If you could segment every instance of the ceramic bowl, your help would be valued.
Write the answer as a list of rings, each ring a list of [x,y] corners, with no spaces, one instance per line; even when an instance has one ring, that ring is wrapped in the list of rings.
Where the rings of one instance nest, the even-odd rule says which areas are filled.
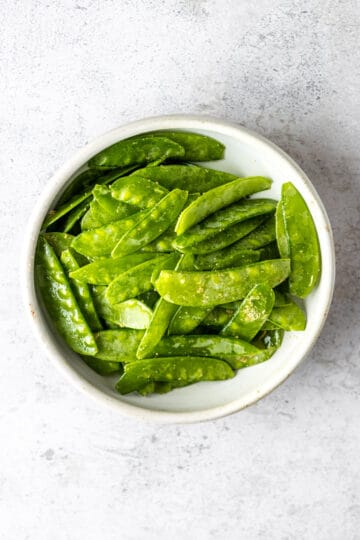
[[[183,423],[209,420],[236,412],[256,402],[280,385],[294,370],[309,352],[318,338],[328,313],[333,291],[335,271],[335,260],[331,226],[322,202],[314,187],[304,172],[285,152],[265,138],[239,125],[208,117],[183,115],[174,115],[148,118],[125,125],[98,137],[80,150],[52,177],[37,203],[26,231],[24,262],[22,275],[25,303],[34,329],[45,353],[64,374],[68,380],[87,394],[117,411],[144,420],[151,420],[167,423]],[[268,362],[240,370],[233,379],[221,382],[203,382],[162,395],[143,397],[134,394],[122,396],[114,392],[114,379],[97,375],[53,332],[37,296],[34,285],[34,255],[38,234],[44,218],[79,171],[92,156],[117,141],[144,132],[165,129],[193,131],[214,137],[226,145],[226,156],[224,160],[212,162],[210,166],[242,176],[264,175],[273,179],[273,187],[265,196],[279,198],[282,182],[292,181],[303,196],[312,213],[316,225],[321,249],[322,269],[319,284],[305,301],[308,322],[305,332],[286,332],[282,346]]]

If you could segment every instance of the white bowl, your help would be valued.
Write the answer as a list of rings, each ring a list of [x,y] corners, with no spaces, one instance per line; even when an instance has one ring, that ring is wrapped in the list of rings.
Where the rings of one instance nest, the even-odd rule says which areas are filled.
[[[153,420],[165,423],[184,423],[209,420],[236,412],[254,403],[277,387],[288,377],[304,358],[316,341],[324,324],[332,298],[335,273],[335,257],[330,223],[320,198],[311,182],[300,168],[285,152],[263,137],[241,126],[205,116],[174,115],[148,118],[115,129],[97,138],[75,154],[50,180],[34,210],[26,232],[24,262],[22,270],[23,286],[26,307],[37,335],[46,353],[62,371],[72,383],[89,395],[123,413],[145,420]],[[220,382],[204,382],[176,390],[168,394],[143,397],[136,395],[121,396],[114,391],[114,379],[97,375],[52,331],[37,298],[34,285],[34,252],[40,228],[46,214],[54,205],[79,170],[92,156],[117,141],[144,132],[165,129],[173,129],[193,131],[214,137],[226,144],[226,156],[224,160],[212,162],[210,166],[242,176],[263,175],[273,179],[273,188],[264,195],[279,198],[282,182],[292,181],[302,194],[312,213],[319,237],[322,261],[322,271],[318,286],[305,301],[308,320],[305,332],[286,332],[282,346],[270,360],[262,364],[240,370],[232,380]]]

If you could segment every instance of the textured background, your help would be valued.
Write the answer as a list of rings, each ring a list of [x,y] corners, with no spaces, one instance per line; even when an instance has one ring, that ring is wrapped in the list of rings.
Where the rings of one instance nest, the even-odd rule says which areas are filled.
[[[359,183],[360,107],[359,3],[355,0],[259,0],[252,2],[233,0],[58,0],[0,0],[2,16],[0,39],[0,239],[1,245],[0,538],[8,540],[146,539],[240,539],[351,540],[360,538],[359,410],[360,406],[359,331],[360,310],[359,293]],[[337,254],[337,283],[332,310],[324,330],[310,357],[282,387],[253,407],[234,416],[206,424],[187,426],[154,426],[141,424],[100,407],[68,385],[41,351],[30,330],[22,309],[18,280],[19,256],[24,228],[33,204],[55,170],[77,149],[98,134],[135,118],[173,112],[206,113],[237,121],[269,137],[296,158],[309,175],[323,199],[333,224]]]

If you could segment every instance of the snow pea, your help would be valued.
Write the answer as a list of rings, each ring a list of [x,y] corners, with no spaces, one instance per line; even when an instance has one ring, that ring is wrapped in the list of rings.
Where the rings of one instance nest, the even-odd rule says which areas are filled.
[[[263,362],[268,359],[268,354],[252,345],[246,341],[230,337],[226,337],[211,335],[189,335],[185,336],[172,336],[162,339],[154,351],[154,357],[189,356],[200,356],[218,358],[223,360],[230,364],[233,369],[238,369]]]
[[[197,225],[194,226],[176,238],[173,245],[178,250],[183,251],[187,248],[193,245],[208,239],[223,231],[229,227],[255,217],[265,215],[270,213],[274,213],[276,206],[276,201],[269,199],[254,199],[248,200],[244,199],[212,214]]]
[[[102,329],[102,326],[96,311],[90,290],[87,284],[70,277],[69,281],[75,297],[82,312],[92,331],[96,331]],[[72,252],[70,248],[61,252],[61,262],[69,277],[70,273],[79,269],[80,267],[75,255]]]
[[[149,179],[158,183],[169,190],[177,188],[185,190],[191,193],[204,192],[239,178],[236,175],[212,169],[205,168],[194,165],[174,165],[161,165],[157,167],[139,169],[130,175],[133,177],[138,176]]]
[[[321,265],[321,260],[320,251],[316,228],[310,212],[302,196],[292,183],[289,182],[282,185],[281,205],[282,204],[285,223],[285,229],[288,239],[290,250],[291,270],[289,278],[289,289],[290,293],[301,298],[306,297],[313,289],[318,281]]]
[[[234,266],[240,266],[259,261],[260,257],[260,254],[254,250],[242,250],[230,249],[231,247],[205,255],[197,255],[195,258],[195,268],[199,270],[219,270],[225,268],[230,268]]]
[[[83,356],[82,358],[87,365],[93,370],[100,375],[104,376],[109,375],[116,373],[120,374],[123,370],[121,364],[112,362],[104,362],[98,359],[89,356],[87,357]]]
[[[175,305],[168,302],[162,298],[159,298],[154,310],[152,319],[149,326],[146,331],[139,346],[136,354],[137,358],[141,359],[151,355],[151,353],[161,339],[165,334],[168,328],[170,322],[177,308]],[[178,261],[172,259],[173,268],[175,268],[175,271],[191,269],[193,268],[193,256],[185,255]]]
[[[108,285],[120,274],[142,263],[155,257],[156,253],[136,253],[123,257],[99,259],[78,269],[70,274],[70,277],[86,283],[97,285]]]
[[[215,188],[206,192],[199,197],[180,214],[174,231],[179,235],[183,233],[206,218],[211,214],[231,204],[248,195],[270,188],[272,181],[264,177],[252,177],[248,178],[240,178]]]
[[[165,261],[163,264],[155,266],[151,276],[151,281],[152,285],[154,285],[159,276],[160,272],[163,270],[173,270],[179,261],[179,260],[181,256],[179,253],[174,252],[172,253],[168,253]]]
[[[246,236],[235,243],[231,247],[234,249],[258,249],[271,243],[276,239],[275,224],[275,220],[274,216],[272,216],[258,227]]]
[[[236,309],[232,308],[227,308],[219,306],[215,306],[217,307],[213,308],[203,321],[202,324],[205,328],[213,330],[217,332],[221,330],[221,328],[225,326],[231,319]]]
[[[284,212],[283,204],[281,200],[278,203],[275,216],[276,218],[275,226],[276,232],[276,239],[279,252],[282,258],[290,258],[290,247],[289,243],[288,234],[286,230],[286,226]]]
[[[73,230],[76,224],[78,224],[82,219],[84,215],[88,212],[89,208],[89,202],[90,201],[86,200],[80,204],[68,213],[65,217],[61,224],[61,229],[65,232],[63,233],[68,233]]]
[[[223,144],[211,137],[192,132],[174,131],[168,131],[165,130],[161,131],[146,133],[140,136],[144,138],[150,138],[165,137],[175,142],[183,147],[185,152],[182,156],[174,156],[172,159],[180,157],[184,161],[192,161],[196,162],[201,161],[209,161],[223,159],[224,155],[225,147]]]
[[[154,269],[159,265],[166,263],[168,256],[166,255],[157,255],[157,256],[130,269],[122,273],[109,284],[105,295],[108,301],[113,304],[116,304],[135,297],[152,289],[151,277]]]
[[[184,147],[165,137],[148,137],[142,136],[137,138],[122,140],[103,150],[88,161],[89,168],[108,168],[128,166],[138,164],[142,164],[158,160],[164,161],[169,158],[183,158],[185,154]]]
[[[113,198],[112,193],[112,186],[111,189],[107,186],[101,185],[95,185],[92,193],[93,193],[94,200],[99,204],[100,210],[108,216],[108,222],[118,220],[131,215],[140,210],[137,208]],[[121,178],[116,181],[123,180]]]
[[[247,341],[251,341],[259,331],[269,316],[273,308],[275,299],[275,295],[272,289],[266,284],[258,284],[253,287],[246,296],[230,320],[219,333],[224,336],[233,336]]]
[[[70,234],[59,232],[47,232],[42,235],[46,240],[50,244],[54,250],[56,255],[60,258],[62,251],[69,249],[72,242],[74,238],[74,236]]]
[[[259,262],[249,265],[226,270],[202,272],[177,272],[169,270],[163,270],[156,282],[156,290],[165,300],[179,305],[196,306],[213,306],[242,299],[246,296],[253,286],[259,283],[266,283],[271,289],[286,279],[290,271],[290,261],[286,259],[271,260]]]
[[[99,359],[105,362],[121,362],[125,363],[131,361],[135,356],[136,350],[143,334],[142,330],[123,328],[124,329],[102,331],[94,334],[98,349],[95,358]]]
[[[169,228],[181,211],[185,204],[188,195],[186,191],[175,189],[162,198],[153,208],[148,210],[134,225],[132,228],[127,230],[118,242],[111,255],[115,257],[121,254],[131,253],[140,249],[159,236]]]
[[[168,190],[152,180],[145,178],[133,176],[121,178],[112,185],[111,193],[113,198],[126,204],[148,209],[153,207],[157,203],[168,193]],[[150,171],[152,168],[148,168]]]
[[[284,334],[284,330],[279,328],[280,329],[261,331],[252,342],[252,344],[260,349],[265,349],[271,351],[272,355],[281,345],[283,340]]]
[[[174,389],[184,387],[192,384],[185,381],[173,381],[171,382],[152,382],[148,383],[143,387],[137,390],[138,393],[143,396],[146,396],[153,393],[164,394],[169,392]]]
[[[140,250],[143,252],[170,252],[174,250],[172,243],[176,237],[176,233],[169,228],[157,238],[145,246]]]
[[[268,321],[276,326],[276,327],[281,328],[287,331],[303,331],[306,327],[306,314],[296,303],[292,302],[288,305],[280,306],[274,308],[268,317]]]
[[[177,357],[165,357],[134,361],[125,365],[124,373],[116,384],[115,389],[122,394],[126,394],[135,391],[151,381],[170,382],[174,381],[185,382],[209,381],[231,379],[234,375],[232,368],[224,361],[217,359],[205,357],[190,356],[184,357],[179,356]]]
[[[120,220],[98,228],[82,232],[73,240],[72,247],[78,252],[91,258],[107,257],[110,256],[112,251],[121,237],[123,236],[125,232],[133,227],[135,223],[145,215],[145,211],[142,211]]]
[[[173,317],[170,322],[168,330],[168,334],[188,334],[192,332],[205,318],[210,312],[213,308],[203,307],[183,306],[179,306],[176,310]]]
[[[55,326],[68,345],[76,352],[86,355],[94,355],[97,351],[96,343],[93,335],[79,307],[71,288],[63,268],[53,249],[43,236],[39,236],[36,255],[36,272],[37,284],[41,293],[45,306]]]
[[[264,219],[263,217],[256,217],[234,225],[228,228],[207,240],[186,248],[183,252],[188,252],[203,255],[215,252],[218,252],[222,255],[220,250],[230,246],[253,231],[263,223]]]
[[[276,289],[274,289],[275,297],[274,307],[280,307],[291,304],[291,300],[289,299],[287,295]]]

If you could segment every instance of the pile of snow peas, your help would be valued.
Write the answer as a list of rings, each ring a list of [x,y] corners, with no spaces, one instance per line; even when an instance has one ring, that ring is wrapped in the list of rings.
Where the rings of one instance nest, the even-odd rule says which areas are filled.
[[[165,392],[201,381],[225,380],[234,377],[236,370],[267,361],[281,345],[285,331],[300,331],[305,329],[307,317],[301,302],[317,284],[321,268],[318,238],[311,214],[302,196],[291,182],[283,183],[280,201],[263,197],[249,198],[270,188],[273,181],[262,176],[246,178],[201,166],[201,162],[224,159],[225,147],[220,141],[197,133],[176,131],[163,131],[142,134],[116,143],[90,159],[85,170],[72,181],[55,207],[47,215],[38,239],[35,270],[36,286],[51,321],[68,346],[101,376],[116,375],[115,389],[123,395],[135,391],[143,395]]]

